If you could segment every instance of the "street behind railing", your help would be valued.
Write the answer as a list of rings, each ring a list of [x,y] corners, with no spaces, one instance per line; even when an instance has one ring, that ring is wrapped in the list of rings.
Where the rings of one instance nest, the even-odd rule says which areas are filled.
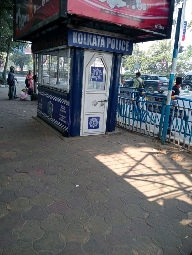
[[[161,139],[164,124],[164,120],[166,97],[165,95],[157,94],[153,94],[142,92],[138,92],[131,88],[121,88],[120,94],[118,98],[117,114],[116,118],[116,122],[118,126],[126,129],[132,131],[147,135]],[[192,140],[191,142],[192,134],[192,100],[187,99],[178,97],[172,100],[171,109],[167,134],[167,141],[172,142],[185,148],[192,151]]]

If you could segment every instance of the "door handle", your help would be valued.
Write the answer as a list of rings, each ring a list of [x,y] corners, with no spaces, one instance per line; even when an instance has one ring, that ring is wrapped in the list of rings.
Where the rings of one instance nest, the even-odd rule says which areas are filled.
[[[108,102],[107,98],[106,100],[97,101],[103,103]]]

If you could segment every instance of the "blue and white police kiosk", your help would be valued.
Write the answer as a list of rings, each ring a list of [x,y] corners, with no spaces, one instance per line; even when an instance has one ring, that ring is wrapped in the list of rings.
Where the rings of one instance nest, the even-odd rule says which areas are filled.
[[[132,55],[133,43],[170,38],[173,15],[174,0],[166,0],[162,1],[158,0],[131,1],[125,0],[55,0],[37,1],[15,0],[15,30],[14,37],[18,40],[26,40],[32,42],[32,49],[34,56],[34,72],[37,76],[38,88],[38,101],[37,116],[59,131],[65,136],[83,136],[104,134],[115,130],[115,124],[121,61],[123,55]]]

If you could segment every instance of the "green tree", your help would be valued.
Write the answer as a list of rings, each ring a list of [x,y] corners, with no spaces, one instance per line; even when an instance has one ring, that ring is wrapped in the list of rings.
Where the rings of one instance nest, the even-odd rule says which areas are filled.
[[[9,59],[16,65],[14,66],[18,66],[22,69],[20,70],[23,71],[23,67],[26,65],[29,65],[30,64],[32,60],[32,56],[29,54],[22,54],[17,53],[10,55],[10,58]]]
[[[4,69],[3,76],[5,81],[6,75],[6,71],[7,69],[9,56],[11,52],[11,49],[15,49],[19,48],[20,44],[21,43],[14,42],[13,39],[13,0],[0,0],[0,45],[0,55],[4,60],[5,64],[4,65]]]

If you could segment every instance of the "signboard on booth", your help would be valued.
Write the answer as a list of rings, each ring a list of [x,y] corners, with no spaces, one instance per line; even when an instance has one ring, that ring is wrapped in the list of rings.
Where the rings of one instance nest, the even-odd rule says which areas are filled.
[[[72,46],[84,48],[90,48],[90,49],[106,51],[119,53],[123,54],[130,55],[132,54],[133,46],[133,42],[130,40],[115,37],[104,35],[82,31],[68,29],[68,46]]]
[[[128,26],[134,28],[143,30],[147,32],[155,32],[159,34],[159,35],[170,36],[171,30],[174,4],[174,0],[68,0],[67,12],[71,14],[75,14],[80,16],[89,17],[89,18],[109,22],[115,24],[123,25]]]
[[[45,118],[55,126],[56,126],[62,130],[64,131],[62,132],[68,135],[69,131],[69,102],[63,99],[58,96],[53,96],[50,94],[40,91],[38,93],[38,107],[37,112]]]
[[[14,13],[14,23],[15,21],[14,28],[14,35],[15,39],[19,38],[22,36],[29,34],[34,31],[55,20],[59,17],[60,5],[60,0],[15,0],[14,3],[15,3],[14,8],[15,8]]]

